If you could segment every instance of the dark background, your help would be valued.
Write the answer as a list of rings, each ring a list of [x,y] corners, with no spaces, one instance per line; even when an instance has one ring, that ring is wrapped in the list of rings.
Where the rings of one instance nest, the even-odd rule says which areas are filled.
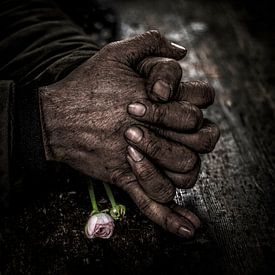
[[[84,180],[81,175],[65,166],[51,165],[46,177],[38,181],[31,178],[26,180],[24,193],[15,198],[13,210],[1,217],[0,240],[0,269],[2,274],[82,274],[110,270],[112,274],[158,272],[162,274],[274,274],[274,239],[274,154],[275,150],[274,117],[275,113],[274,74],[274,41],[275,37],[272,6],[266,1],[205,1],[201,0],[153,1],[105,1],[95,2],[80,0],[72,2],[59,0],[59,4],[72,18],[79,25],[101,45],[111,41],[141,33],[149,29],[158,29],[168,37],[188,49],[188,56],[181,63],[184,72],[183,79],[206,79],[215,87],[217,95],[215,105],[204,113],[221,127],[221,137],[214,152],[203,157],[203,168],[195,189],[178,192],[176,201],[199,214],[203,222],[203,227],[194,239],[189,241],[170,235],[142,216],[136,208],[121,191],[116,190],[116,198],[127,206],[127,217],[123,222],[117,223],[114,236],[109,240],[86,240],[83,229],[91,208]],[[99,182],[96,191],[102,208],[107,206],[101,185]]]

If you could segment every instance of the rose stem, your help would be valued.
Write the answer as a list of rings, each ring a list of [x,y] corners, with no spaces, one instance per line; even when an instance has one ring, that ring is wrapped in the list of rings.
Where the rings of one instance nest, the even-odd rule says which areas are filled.
[[[110,201],[113,208],[115,208],[117,206],[113,193],[109,184],[104,182],[103,182],[106,193]]]
[[[90,198],[92,204],[93,212],[97,212],[99,211],[98,208],[97,204],[94,190],[93,182],[90,178],[88,182],[88,187]]]

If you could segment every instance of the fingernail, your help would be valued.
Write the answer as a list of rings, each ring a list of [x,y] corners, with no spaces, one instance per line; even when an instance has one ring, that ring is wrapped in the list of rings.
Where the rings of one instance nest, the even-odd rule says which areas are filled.
[[[181,226],[178,230],[178,233],[182,236],[188,238],[192,237],[194,234],[194,230],[192,230],[188,228],[182,226],[182,228]]]
[[[157,80],[159,81],[156,81],[152,89],[154,94],[156,94],[158,98],[164,100],[168,100],[170,97],[171,92],[171,88],[169,84],[162,80]]]
[[[187,51],[186,48],[185,48],[182,46],[175,43],[171,42],[171,45],[179,50],[180,50],[184,53],[188,52]]]
[[[143,137],[143,133],[141,129],[137,127],[132,127],[128,129],[125,134],[127,138],[128,139],[135,143],[136,143],[140,142]]]
[[[144,157],[141,153],[131,146],[128,146],[127,149],[130,156],[135,162],[139,162],[139,161],[143,160]]]
[[[132,104],[128,105],[128,111],[131,115],[132,114],[136,116],[140,116],[140,117],[144,115],[146,111],[146,106],[140,103],[130,103]]]

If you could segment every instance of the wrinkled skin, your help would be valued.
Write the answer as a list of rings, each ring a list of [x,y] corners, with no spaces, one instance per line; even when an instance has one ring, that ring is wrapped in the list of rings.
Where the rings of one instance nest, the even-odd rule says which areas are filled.
[[[186,53],[185,49],[175,46],[153,31],[129,40],[112,43],[106,46],[62,80],[49,86],[41,88],[40,95],[41,117],[46,155],[48,160],[61,161],[88,175],[104,181],[111,182],[124,189],[131,197],[144,214],[167,230],[180,236],[191,237],[200,223],[198,218],[191,212],[178,206],[165,204],[173,200],[175,193],[175,186],[191,187],[196,180],[200,164],[198,153],[212,151],[219,135],[218,129],[213,123],[203,120],[202,113],[199,107],[206,107],[212,103],[214,98],[213,91],[204,83],[180,83],[181,72],[176,60],[181,59]],[[158,80],[165,80],[170,85],[159,85]],[[139,103],[138,107],[128,107],[134,103]],[[133,115],[133,110],[139,114]]]

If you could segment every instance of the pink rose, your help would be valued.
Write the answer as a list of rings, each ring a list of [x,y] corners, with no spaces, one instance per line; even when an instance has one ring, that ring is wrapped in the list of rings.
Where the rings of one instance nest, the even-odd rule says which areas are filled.
[[[87,237],[87,238],[91,239],[96,237],[106,239],[110,238],[112,236],[114,228],[114,221],[111,216],[105,213],[96,213],[98,214],[91,215],[85,227],[85,233]]]

